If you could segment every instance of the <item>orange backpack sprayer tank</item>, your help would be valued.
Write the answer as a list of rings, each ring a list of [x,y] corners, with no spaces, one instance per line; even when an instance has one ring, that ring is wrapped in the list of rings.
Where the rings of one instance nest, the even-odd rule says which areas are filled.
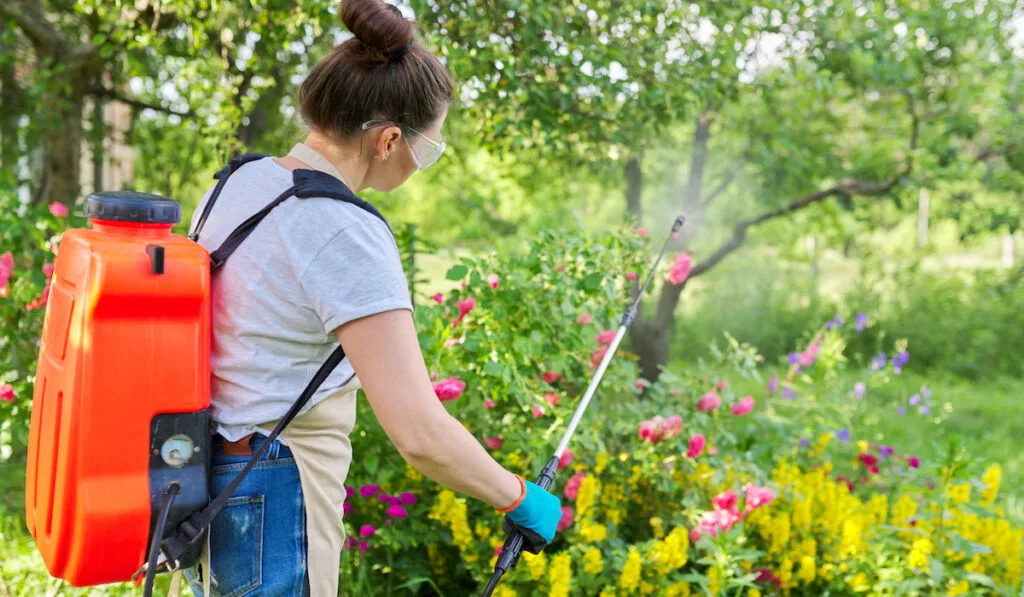
[[[209,405],[211,316],[209,255],[201,246],[170,231],[182,217],[178,203],[143,193],[117,192],[89,196],[84,207],[93,228],[69,230],[64,234],[56,260],[41,342],[31,419],[26,488],[27,523],[51,574],[79,586],[130,580],[144,560],[159,498],[150,494],[177,479],[182,489],[167,519],[172,526],[209,502],[205,453],[209,448],[206,411]]]
[[[346,355],[339,344],[237,476],[217,496],[209,496],[211,434],[207,410],[210,404],[211,278],[275,206],[289,199],[329,198],[355,206],[386,222],[380,213],[330,174],[306,169],[294,170],[292,185],[241,224],[214,250],[209,252],[196,241],[228,178],[248,162],[267,157],[259,153],[236,157],[215,176],[218,180],[189,239],[173,234],[170,228],[182,218],[177,202],[144,193],[118,192],[93,194],[84,203],[92,228],[65,231],[56,260],[41,340],[32,411],[26,481],[26,520],[50,573],[78,587],[137,579],[145,572],[144,596],[150,594],[157,569],[180,570],[198,561],[207,528],[254,466]]]

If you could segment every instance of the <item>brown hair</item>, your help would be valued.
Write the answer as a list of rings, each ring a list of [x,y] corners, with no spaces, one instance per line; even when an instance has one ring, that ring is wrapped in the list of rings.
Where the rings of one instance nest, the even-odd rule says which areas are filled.
[[[415,129],[421,130],[441,116],[452,100],[454,84],[450,74],[435,55],[416,42],[413,24],[402,16],[399,9],[380,0],[344,0],[339,8],[339,18],[355,36],[336,47],[315,65],[299,90],[300,113],[307,125],[336,139],[347,138],[359,132],[362,124],[369,120],[382,119]]]

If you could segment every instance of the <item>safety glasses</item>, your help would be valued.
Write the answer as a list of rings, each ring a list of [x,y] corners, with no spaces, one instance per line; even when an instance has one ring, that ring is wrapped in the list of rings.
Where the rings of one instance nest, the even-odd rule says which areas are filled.
[[[363,124],[361,128],[365,131],[375,127],[387,124],[393,124],[399,127],[405,134],[407,144],[418,169],[424,170],[436,163],[443,155],[447,146],[443,134],[436,140],[430,138],[416,130],[392,121],[378,120],[372,120]]]

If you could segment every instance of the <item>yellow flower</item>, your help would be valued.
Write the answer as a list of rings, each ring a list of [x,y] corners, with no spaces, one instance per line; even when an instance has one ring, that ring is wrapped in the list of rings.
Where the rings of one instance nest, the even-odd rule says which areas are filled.
[[[856,515],[848,518],[843,522],[841,534],[840,553],[846,556],[855,556],[866,549],[866,542],[864,536],[864,526],[860,515]]]
[[[607,587],[603,589],[602,590],[599,596],[600,597],[616,597],[616,595],[615,590]]]
[[[654,536],[659,539],[663,538],[665,534],[663,526],[663,520],[659,517],[652,517],[649,521],[649,523],[652,528]]]
[[[928,563],[928,555],[932,553],[933,549],[932,543],[930,537],[926,536],[915,539],[912,544],[910,553],[908,557],[908,565],[912,568],[924,568]]]
[[[947,597],[953,597],[965,594],[970,590],[970,586],[968,580],[960,580],[960,581],[950,586],[947,593]]]
[[[568,597],[571,580],[571,556],[567,553],[563,552],[553,557],[549,571],[549,580],[551,584],[551,589],[550,596],[561,597]]]
[[[721,580],[719,575],[719,571],[717,567],[712,566],[712,567],[708,569],[706,575],[708,579],[708,586],[707,588],[711,595],[719,595],[721,588]]]
[[[810,499],[805,500],[799,500],[793,503],[792,524],[797,531],[805,533],[811,529],[812,519],[811,511],[812,503]]]
[[[589,548],[584,554],[584,572],[594,575],[600,574],[604,570],[604,565],[601,551],[596,548]]]
[[[689,545],[689,538],[686,529],[682,527],[675,527],[663,541],[658,541],[651,547],[649,558],[660,576],[665,576],[670,572],[685,565],[688,559],[687,553]]]
[[[475,525],[474,530],[477,536],[482,540],[486,540],[490,536],[491,530],[490,526],[482,523],[483,522],[479,522]]]
[[[585,518],[595,503],[596,496],[600,489],[600,482],[595,475],[587,475],[582,479],[577,495],[576,516],[581,520]]]
[[[536,555],[524,551],[523,556],[526,561],[529,570],[530,576],[532,580],[538,580],[543,577],[545,571],[547,566],[546,561],[546,554],[542,552]]]
[[[865,573],[859,572],[851,581],[851,588],[855,591],[859,592],[866,591],[871,588],[869,580]]]
[[[583,540],[587,542],[596,542],[603,541],[607,535],[607,529],[604,525],[593,523],[587,520],[580,525],[580,535]]]
[[[687,582],[678,582],[669,585],[663,593],[663,597],[690,597],[691,593],[690,587]]]
[[[602,451],[597,454],[594,469],[594,474],[601,474],[606,467],[608,463],[609,458],[607,453]]]
[[[624,513],[620,510],[612,510],[607,512],[607,518],[610,523],[617,525],[621,520]]]
[[[793,562],[788,556],[782,560],[779,567],[778,576],[781,582],[781,587],[784,589],[789,589],[796,586],[793,580]]]
[[[516,591],[510,587],[506,585],[499,585],[494,594],[495,596],[500,597],[517,597]]]
[[[628,461],[630,457],[629,453],[625,452],[621,452],[618,457],[619,461],[624,463]]]
[[[653,594],[658,588],[654,585],[645,581],[642,581],[640,587],[640,596],[648,596]]]
[[[999,464],[992,464],[986,470],[982,477],[982,481],[987,487],[982,492],[982,497],[981,504],[987,506],[993,506],[999,491],[1001,479],[1001,468]]]
[[[407,464],[405,476],[408,480],[413,481],[419,481],[423,479],[423,475],[411,466]]]
[[[947,494],[953,502],[954,504],[959,505],[963,504],[969,501],[970,497],[970,485],[965,483],[951,485],[947,490]]]
[[[856,443],[859,453],[864,453],[868,452],[869,448],[869,443],[865,440],[860,440]]]
[[[815,579],[816,575],[816,567],[814,557],[804,556],[800,561],[800,567],[797,574],[798,577],[803,583],[808,584],[812,583]]]
[[[629,554],[621,572],[619,580],[619,587],[625,590],[629,590],[636,589],[639,584],[642,565],[641,555],[636,549],[630,548]]]
[[[770,553],[780,554],[784,552],[790,539],[791,532],[790,519],[788,513],[783,512],[774,518],[773,525],[771,543],[769,550]]]
[[[754,588],[750,588],[747,593],[747,597],[761,597],[761,593],[758,589]]]

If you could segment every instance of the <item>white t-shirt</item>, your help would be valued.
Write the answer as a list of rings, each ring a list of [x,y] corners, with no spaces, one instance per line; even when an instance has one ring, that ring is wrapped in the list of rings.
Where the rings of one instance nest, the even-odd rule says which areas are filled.
[[[339,342],[334,331],[348,321],[395,309],[413,309],[394,236],[381,220],[355,205],[330,198],[290,198],[273,208],[212,278],[211,415],[218,433],[232,442],[259,430],[256,425],[276,420],[283,416]],[[245,164],[229,177],[205,224],[198,242],[212,252],[237,226],[293,184],[292,173],[268,157]],[[306,405],[301,414],[356,379],[347,357],[333,372]],[[209,190],[197,208],[189,228],[193,230],[213,188]]]

